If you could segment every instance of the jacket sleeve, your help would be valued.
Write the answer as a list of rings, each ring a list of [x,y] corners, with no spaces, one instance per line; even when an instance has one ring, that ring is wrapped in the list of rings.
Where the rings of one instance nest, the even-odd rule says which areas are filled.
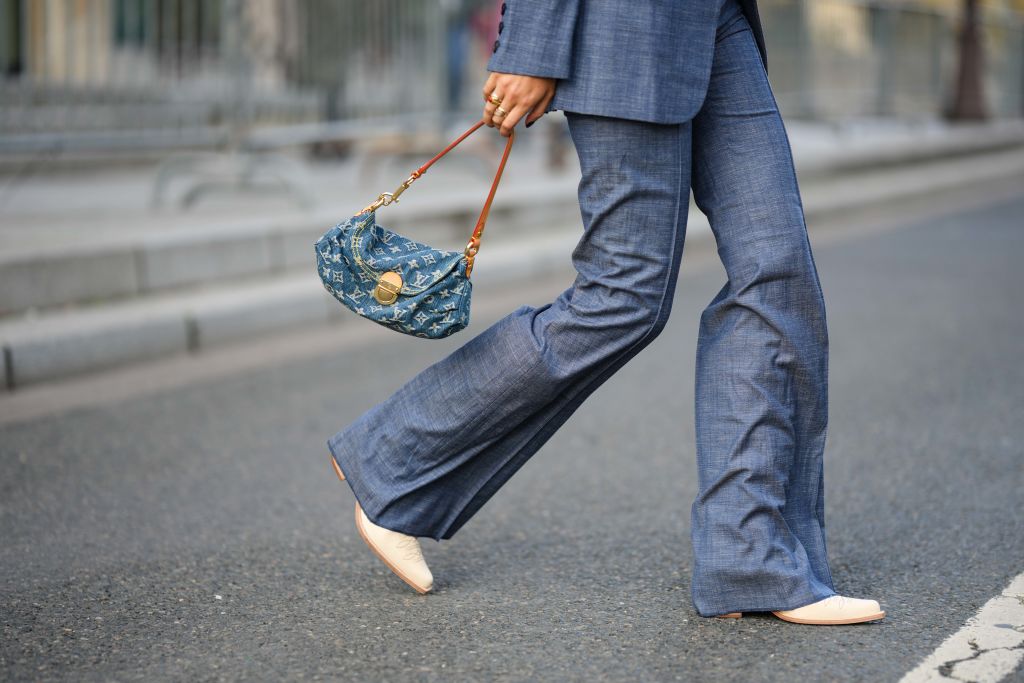
[[[505,0],[505,12],[502,16],[502,27],[496,38],[497,46],[487,64],[486,70],[559,79],[567,78],[571,75],[574,31],[581,0]]]

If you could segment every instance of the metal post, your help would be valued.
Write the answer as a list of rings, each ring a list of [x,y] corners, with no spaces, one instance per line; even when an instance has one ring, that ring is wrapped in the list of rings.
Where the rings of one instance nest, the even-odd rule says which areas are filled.
[[[893,37],[894,9],[890,7],[871,7],[869,11],[872,17],[872,23],[873,35],[880,54],[876,74],[877,82],[873,114],[880,116],[887,116],[893,113],[891,104],[892,78],[891,74],[895,61],[895,42]]]
[[[805,118],[814,118],[816,114],[816,82],[814,64],[814,49],[810,26],[810,17],[809,0],[798,0],[797,24],[797,84],[799,95],[799,105],[800,115]]]
[[[964,0],[964,15],[958,42],[959,48],[959,60],[955,94],[952,108],[948,118],[955,120],[975,120],[988,118],[984,100],[982,77],[982,48],[980,32],[979,9],[978,0]]]
[[[222,22],[225,62],[230,81],[228,111],[228,150],[234,154],[240,149],[247,126],[249,79],[249,72],[244,52],[244,14],[241,0],[223,0],[223,18]]]

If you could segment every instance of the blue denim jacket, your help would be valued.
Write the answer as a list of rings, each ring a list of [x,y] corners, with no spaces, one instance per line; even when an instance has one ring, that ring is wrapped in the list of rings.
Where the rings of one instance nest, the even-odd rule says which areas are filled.
[[[708,82],[721,0],[506,0],[502,6],[502,18],[487,70],[559,79],[556,92],[545,111],[561,110],[662,123],[681,123],[691,119],[702,105]],[[755,0],[739,0],[754,35],[764,67],[768,65],[762,29]]]

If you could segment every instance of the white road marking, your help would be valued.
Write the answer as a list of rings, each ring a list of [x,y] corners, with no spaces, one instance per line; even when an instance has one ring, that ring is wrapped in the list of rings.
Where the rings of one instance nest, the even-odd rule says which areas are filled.
[[[1015,578],[1000,595],[991,599],[955,633],[948,638],[918,666],[903,677],[899,683],[923,683],[957,681],[970,681],[980,683],[996,683],[1014,671],[1024,656],[1024,572]]]

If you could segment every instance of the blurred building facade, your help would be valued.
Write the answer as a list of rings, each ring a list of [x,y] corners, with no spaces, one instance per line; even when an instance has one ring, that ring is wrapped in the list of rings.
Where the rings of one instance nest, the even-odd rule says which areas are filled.
[[[763,0],[759,3],[766,28],[769,53],[769,72],[781,108],[791,116],[830,119],[861,116],[934,117],[947,110],[952,99],[959,53],[957,39],[962,27],[964,0]],[[997,117],[1024,117],[1024,0],[981,0],[981,33],[984,62],[982,74],[990,113]]]
[[[153,131],[184,139],[226,125],[290,126],[328,121],[364,121],[401,113],[435,114],[454,109],[473,115],[480,106],[476,96],[499,15],[500,0],[58,0],[8,0],[0,6],[0,62],[3,84],[0,100],[0,137],[28,141],[113,132],[143,145]],[[828,120],[867,116],[928,118],[940,115],[948,104],[955,79],[962,0],[760,0],[769,46],[769,74],[785,115]],[[985,92],[989,111],[995,117],[1020,117],[1024,112],[1024,0],[982,0]]]

